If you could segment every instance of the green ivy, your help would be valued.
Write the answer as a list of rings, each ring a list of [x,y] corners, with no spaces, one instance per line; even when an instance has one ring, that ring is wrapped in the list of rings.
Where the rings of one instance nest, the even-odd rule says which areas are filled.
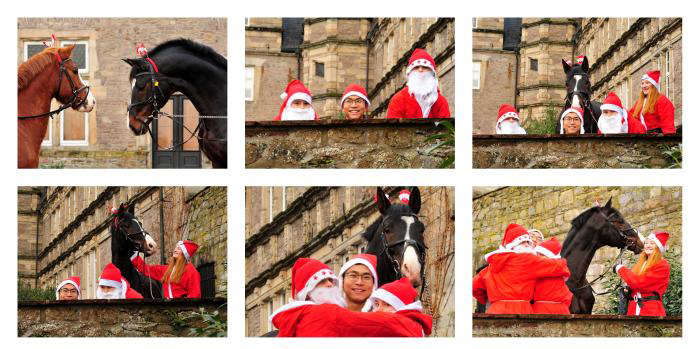
[[[674,146],[664,145],[660,145],[662,153],[667,162],[667,168],[682,168],[682,143]]]
[[[548,107],[545,111],[545,117],[536,119],[531,117],[526,120],[523,124],[523,128],[526,130],[527,134],[555,134],[557,122],[558,122],[558,110],[553,107]]]
[[[18,281],[18,301],[32,301],[51,300],[55,300],[56,296],[55,289],[50,287],[43,288],[34,288],[27,282]]]
[[[426,152],[428,154],[438,149],[445,149],[449,150],[449,154],[445,157],[439,166],[441,168],[447,168],[451,167],[454,163],[455,159],[455,154],[454,150],[455,144],[455,131],[454,124],[450,121],[443,121],[437,124],[441,126],[445,129],[444,133],[437,134],[427,137],[425,140],[426,143],[435,140],[440,140],[439,142],[429,148]]]

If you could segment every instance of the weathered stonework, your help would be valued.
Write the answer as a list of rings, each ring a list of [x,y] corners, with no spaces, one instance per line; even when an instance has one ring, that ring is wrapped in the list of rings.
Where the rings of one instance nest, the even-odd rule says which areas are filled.
[[[390,120],[340,120],[265,122],[246,122],[246,141],[245,158],[246,168],[437,168],[447,154],[446,150],[436,150],[428,155],[427,150],[437,142],[425,142],[426,137],[446,132],[441,126],[435,124],[446,119],[392,119]]]
[[[473,168],[664,168],[668,166],[667,159],[662,153],[665,146],[675,146],[682,143],[682,135],[587,135],[570,136],[552,135],[473,135]]]
[[[475,337],[682,337],[682,318],[678,316],[660,317],[639,317],[615,315],[514,315],[474,314],[472,334]]]
[[[176,322],[175,316],[184,317],[203,310],[210,313],[217,310],[225,320],[227,316],[226,298],[201,300],[180,299],[170,300],[93,300],[71,301],[21,301],[18,305],[18,337],[185,337],[190,336],[189,332],[190,328],[207,326],[199,316],[186,320],[184,326],[179,326]]]

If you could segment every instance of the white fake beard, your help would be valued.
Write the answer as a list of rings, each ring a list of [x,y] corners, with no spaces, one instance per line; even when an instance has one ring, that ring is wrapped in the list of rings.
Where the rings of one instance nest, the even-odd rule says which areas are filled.
[[[290,106],[284,109],[280,120],[314,120],[315,118],[314,109],[311,107],[304,109],[298,108],[294,108]]]
[[[497,129],[497,134],[526,134],[526,131],[521,127],[519,123],[513,122],[502,122],[498,128]]]
[[[346,307],[347,305],[346,301],[342,296],[338,287],[334,286],[335,287],[318,287],[309,292],[309,299],[317,304],[334,304],[342,307]]]
[[[622,116],[618,114],[611,117],[607,117],[603,115],[599,116],[598,125],[601,133],[606,134],[611,134],[624,133],[622,121]]]
[[[122,293],[120,289],[115,289],[114,291],[107,293],[103,292],[100,288],[98,288],[96,293],[97,299],[123,299],[120,294]]]
[[[513,251],[517,253],[524,253],[531,254],[535,254],[535,252],[534,248],[522,246],[523,245],[518,245],[513,248]]]
[[[437,80],[433,72],[411,72],[408,76],[407,86],[410,94],[412,94],[420,106],[423,114],[424,119],[428,117],[430,110],[432,106],[438,98],[438,93],[437,89],[438,85]]]

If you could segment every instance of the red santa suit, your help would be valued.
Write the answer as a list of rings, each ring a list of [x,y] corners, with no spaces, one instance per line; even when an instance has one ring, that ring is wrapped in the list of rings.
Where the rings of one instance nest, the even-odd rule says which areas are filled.
[[[408,317],[420,325],[421,332],[414,332],[412,336],[426,336],[431,334],[432,330],[432,316],[423,313],[420,300],[414,301],[417,296],[417,292],[405,276],[399,280],[386,284],[374,291],[369,301],[374,304],[376,300],[381,300],[394,308],[396,314],[400,314]],[[417,330],[417,326],[411,326],[410,328]]]
[[[648,71],[642,78],[642,80],[650,81],[659,93],[654,109],[651,113],[643,114],[641,111],[638,116],[638,120],[644,125],[647,130],[661,129],[662,133],[666,134],[675,133],[676,131],[674,121],[675,108],[670,100],[665,96],[660,93],[660,72],[657,70],[653,71]],[[638,103],[642,103],[642,111],[645,99],[643,100],[637,100],[631,110],[635,110]]]
[[[668,287],[670,276],[670,264],[663,258],[655,264],[651,266],[642,274],[636,274],[630,269],[620,265],[616,266],[616,271],[631,289],[631,293],[634,299],[629,301],[628,311],[627,315],[634,316],[665,316],[666,314],[663,304],[663,295]],[[656,232],[651,234],[647,237],[655,242],[659,248],[659,252],[663,253],[667,250],[668,232]],[[658,297],[658,300],[646,300],[647,297]]]
[[[127,280],[123,279],[122,280],[126,285],[125,299],[143,299],[144,297],[138,292],[131,288],[130,284]]]
[[[280,96],[283,101],[278,113],[274,120],[280,121],[283,120],[318,120],[318,116],[312,106],[310,107],[313,111],[313,119],[302,119],[288,118],[283,115],[286,108],[291,108],[292,101],[298,100],[302,100],[310,104],[312,103],[312,98],[310,90],[301,82],[298,80],[291,80],[286,87],[284,92]]]
[[[387,114],[387,118],[450,118],[451,116],[448,103],[445,97],[441,94],[439,89],[437,89],[437,98],[433,104],[429,107],[430,109],[428,113],[424,113],[423,109],[416,99],[409,91],[409,87],[407,86],[393,96],[389,103]],[[420,49],[416,49],[410,57],[406,73],[407,78],[413,69],[419,66],[427,67],[433,72],[433,76],[437,79],[436,66],[432,57],[424,50]]]
[[[598,120],[598,134],[606,133],[629,134],[641,134],[646,133],[646,129],[642,123],[636,118],[630,117],[628,112],[622,105],[621,99],[613,92],[610,92],[599,109],[602,111],[608,110],[618,113],[608,121],[604,115],[601,115]],[[617,125],[614,123],[620,123]]]
[[[123,278],[119,269],[114,264],[110,263],[105,266],[105,267],[98,281],[98,285],[110,287],[116,289],[117,295],[116,299],[142,299],[143,297],[141,294],[131,288],[129,282]],[[98,289],[98,298],[102,298],[104,296],[100,296],[100,289]]]
[[[196,252],[198,245],[190,241],[187,240],[178,242],[178,246],[182,251],[187,263],[181,277],[180,282],[168,282],[163,284],[163,297],[167,299],[178,298],[201,298],[200,281],[200,277],[199,273],[190,261],[192,255]],[[168,268],[168,265],[146,265],[142,258],[136,254],[131,259],[132,263],[137,269],[140,272],[147,276],[157,280],[161,280]]]
[[[542,278],[537,280],[535,285],[534,296],[533,313],[538,314],[570,314],[569,308],[573,296],[566,285],[564,277],[555,277],[551,278]],[[553,259],[561,259],[560,252],[562,247],[556,238],[552,238],[535,247],[535,251],[542,254],[546,257]]]
[[[512,249],[525,241],[531,241],[528,232],[518,224],[511,224],[507,228],[501,245],[499,249],[486,255],[486,261],[490,264],[473,278],[473,296],[481,303],[492,302],[486,313],[493,314],[532,314],[532,307],[530,302],[533,298],[536,281],[540,278],[552,277],[567,278],[570,274],[565,260],[561,259],[557,260],[541,257],[528,253],[517,253]]]

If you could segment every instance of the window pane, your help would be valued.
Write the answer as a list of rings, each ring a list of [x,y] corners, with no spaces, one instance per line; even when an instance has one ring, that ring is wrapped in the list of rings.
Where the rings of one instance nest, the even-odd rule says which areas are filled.
[[[41,52],[42,50],[43,52],[44,46],[41,44],[31,44],[27,45],[27,55],[26,59],[28,59],[35,55],[36,54]]]
[[[87,137],[86,136],[86,131],[85,126],[87,114],[83,112],[79,112],[72,109],[73,108],[69,108],[64,111],[63,116],[63,140],[68,141],[85,141]]]
[[[77,65],[81,69],[87,69],[87,44],[76,43],[74,49],[72,53],[72,59]],[[67,46],[72,45],[71,43]]]
[[[158,149],[160,150],[169,149],[173,144],[173,124],[172,119],[166,117],[162,117],[158,119]],[[160,110],[166,113],[171,114],[173,113],[173,101],[172,99]]]
[[[195,131],[198,123],[199,114],[189,99],[185,99],[183,103],[184,116],[184,124],[186,128],[183,128],[183,142],[192,136],[191,132]],[[195,135],[183,145],[183,150],[192,150],[194,151],[199,150],[198,140]]]
[[[472,72],[473,78],[473,89],[479,89],[480,87],[480,62],[473,62],[473,74]]]
[[[246,67],[245,72],[245,99],[248,100],[253,100],[254,82],[254,67]]]

